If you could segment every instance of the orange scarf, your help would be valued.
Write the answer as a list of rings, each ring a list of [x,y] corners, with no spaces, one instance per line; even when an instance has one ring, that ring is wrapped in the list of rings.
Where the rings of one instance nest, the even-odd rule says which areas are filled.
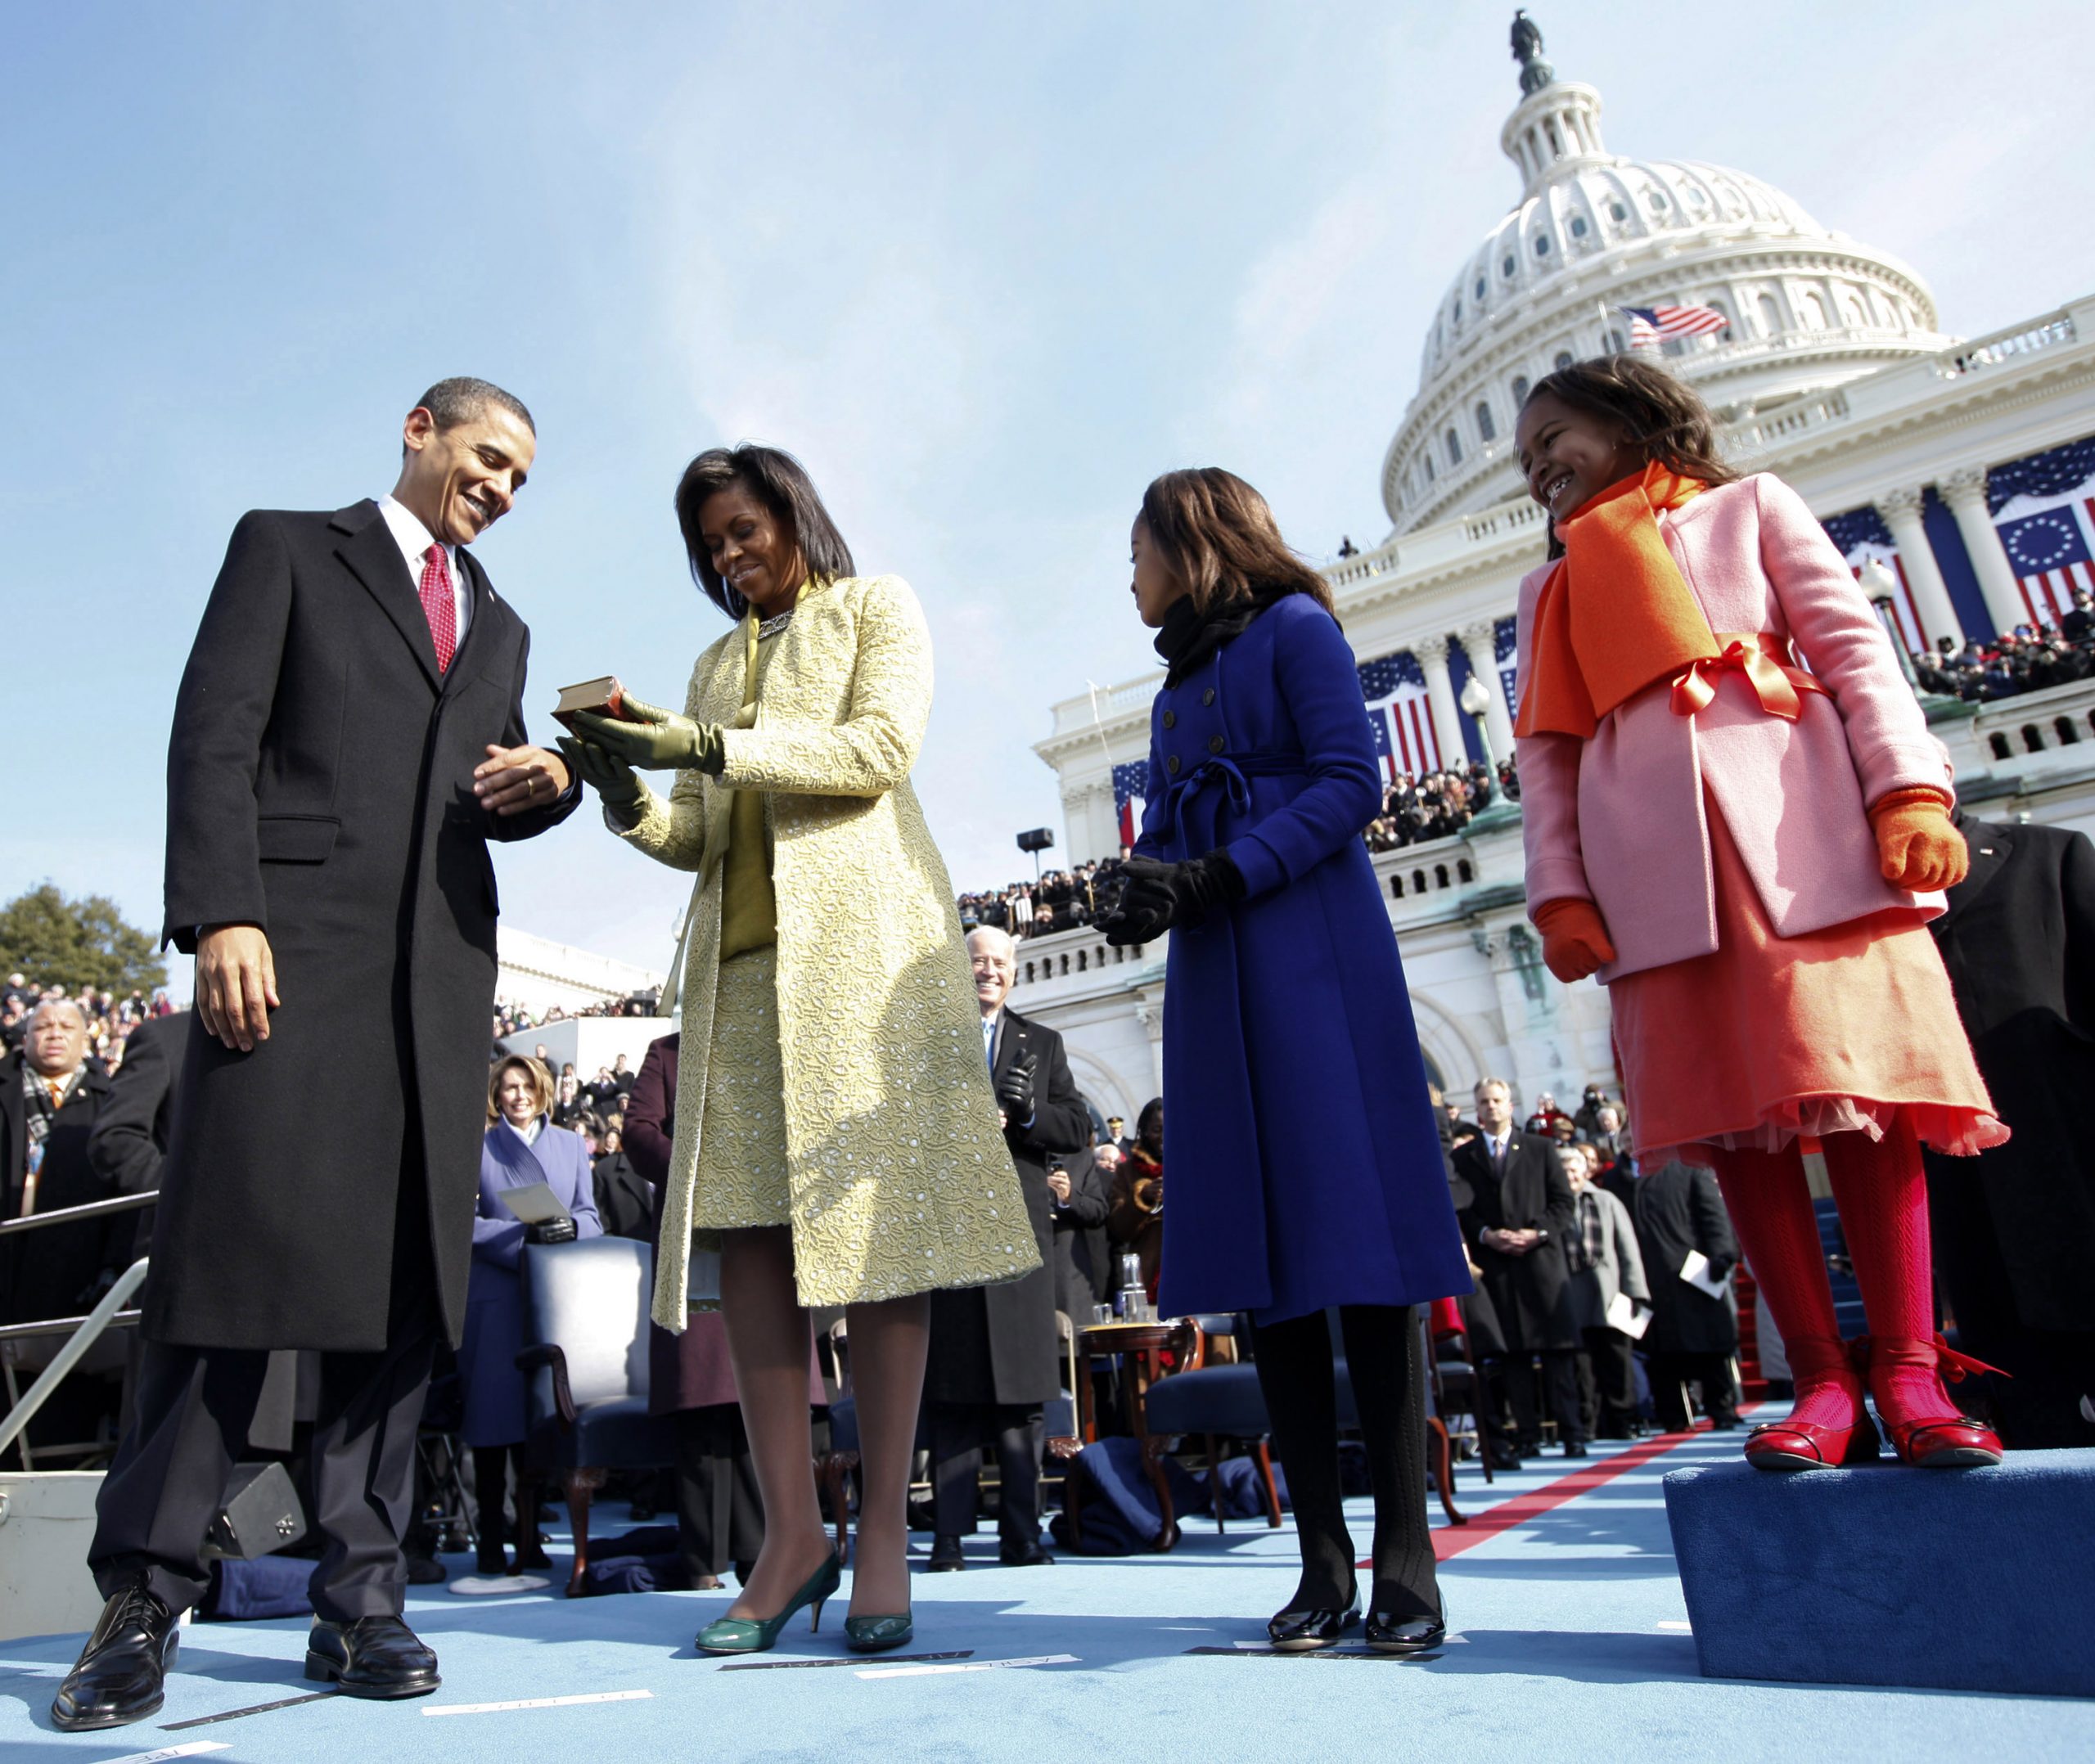
[[[1706,488],[1701,481],[1677,474],[1655,459],[1638,475],[1624,479],[1591,498],[1557,529],[1566,551],[1539,592],[1532,625],[1530,650],[1516,729],[1517,736],[1554,731],[1590,739],[1600,718],[1655,681],[1720,656],[1720,647],[1705,616],[1674,563],[1656,520],[1656,511],[1679,508]]]

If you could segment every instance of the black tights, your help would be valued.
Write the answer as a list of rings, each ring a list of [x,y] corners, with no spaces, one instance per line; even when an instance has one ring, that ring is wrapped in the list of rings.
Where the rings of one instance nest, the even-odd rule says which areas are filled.
[[[499,1557],[506,1537],[505,1508],[508,1491],[508,1470],[513,1464],[516,1478],[516,1522],[513,1532],[520,1560],[531,1563],[543,1554],[536,1522],[541,1492],[538,1481],[526,1469],[522,1446],[471,1447],[479,1519],[477,1535],[480,1557]]]
[[[1441,1609],[1426,1514],[1423,1364],[1415,1309],[1408,1307],[1345,1306],[1339,1312],[1348,1370],[1369,1462],[1376,1513],[1372,1609],[1404,1617],[1440,1617]],[[1331,1338],[1325,1312],[1255,1326],[1255,1363],[1276,1447],[1285,1469],[1303,1562],[1301,1581],[1288,1610],[1344,1609],[1354,1591],[1354,1546],[1344,1519],[1339,1467],[1337,1410]]]

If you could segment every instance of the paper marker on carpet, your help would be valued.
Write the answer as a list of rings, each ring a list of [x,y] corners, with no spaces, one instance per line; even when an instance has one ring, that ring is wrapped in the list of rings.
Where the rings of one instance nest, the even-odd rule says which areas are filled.
[[[652,1699],[652,1692],[646,1689],[633,1690],[482,1703],[424,1708],[420,1712],[426,1717],[468,1715]]]
[[[103,1764],[160,1764],[160,1761],[182,1758],[231,1749],[229,1743],[219,1741],[192,1741],[169,1747],[125,1755],[114,1759],[103,1761]]]
[[[863,1680],[984,1671],[1010,1667],[1026,1667],[1061,1663],[1077,1663],[1079,1658],[1069,1654],[1006,1659],[887,1667],[859,1671],[856,1675]]]

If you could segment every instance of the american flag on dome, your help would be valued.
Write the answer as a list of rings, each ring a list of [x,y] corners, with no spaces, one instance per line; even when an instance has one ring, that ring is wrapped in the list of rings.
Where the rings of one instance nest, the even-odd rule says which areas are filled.
[[[1421,666],[1411,651],[1403,651],[1358,664],[1358,669],[1375,749],[1392,782],[1401,771],[1417,774],[1441,768],[1442,761]]]
[[[1149,763],[1145,760],[1115,765],[1111,772],[1121,845],[1132,848],[1137,841],[1146,805],[1145,795],[1149,782]]]
[[[1699,335],[1723,331],[1732,322],[1726,313],[1705,305],[1660,305],[1647,308],[1622,307],[1616,308],[1630,319],[1632,349],[1651,346],[1671,338]]]

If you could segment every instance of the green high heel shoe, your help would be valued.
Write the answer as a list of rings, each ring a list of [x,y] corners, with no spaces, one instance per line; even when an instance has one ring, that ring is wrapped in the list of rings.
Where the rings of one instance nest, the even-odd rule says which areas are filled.
[[[702,1653],[714,1654],[741,1654],[768,1650],[775,1645],[786,1623],[802,1606],[812,1606],[811,1633],[818,1632],[822,1605],[840,1586],[840,1568],[836,1556],[832,1552],[777,1615],[765,1619],[724,1617],[702,1627],[695,1639],[695,1646]]]
[[[847,1649],[863,1654],[885,1651],[903,1645],[913,1639],[913,1613],[904,1613],[899,1615],[847,1617],[845,1626]]]

